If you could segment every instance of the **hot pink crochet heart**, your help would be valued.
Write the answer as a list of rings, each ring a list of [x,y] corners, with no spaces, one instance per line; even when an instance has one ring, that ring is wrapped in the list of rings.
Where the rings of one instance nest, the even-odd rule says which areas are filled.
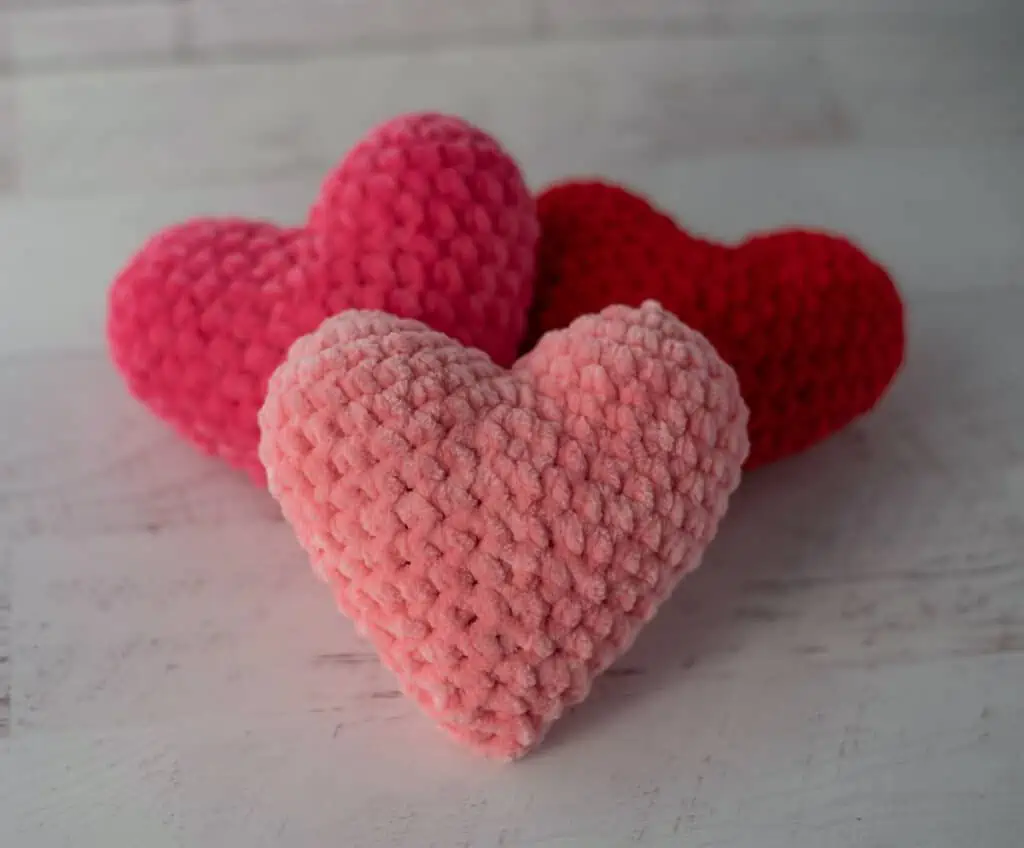
[[[697,566],[719,525],[747,454],[747,413],[735,375],[706,339],[649,301],[639,308],[613,306],[549,334],[510,370],[415,321],[367,311],[344,312],[297,342],[271,380],[260,418],[260,450],[270,488],[320,577],[332,585],[340,609],[353,619],[410,696],[447,731],[479,753],[507,759],[527,753],[565,709],[585,699],[593,679],[626,650],[682,576]]]
[[[264,473],[257,457],[257,416],[271,372],[282,362],[291,343],[330,316],[349,308],[378,309],[418,320],[465,343],[480,347],[501,363],[511,364],[522,337],[531,296],[538,226],[534,202],[513,159],[489,135],[459,119],[435,114],[415,114],[392,119],[367,135],[326,180],[304,228],[282,228],[270,223],[227,218],[195,220],[167,229],[151,239],[116,278],[109,299],[108,338],[114,361],[134,395],[201,449],[246,470],[259,482]]]

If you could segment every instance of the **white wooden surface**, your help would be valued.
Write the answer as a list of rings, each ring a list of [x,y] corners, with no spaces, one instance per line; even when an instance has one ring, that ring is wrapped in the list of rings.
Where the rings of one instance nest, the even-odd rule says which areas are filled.
[[[0,846],[566,846],[679,845],[724,848],[1018,848],[1024,828],[1024,209],[1024,16],[1015,0],[538,0],[347,0],[261,0],[0,0],[0,321]],[[703,569],[685,584],[637,644],[535,755],[509,768],[477,761],[455,749],[404,700],[313,578],[269,497],[179,443],[126,396],[102,351],[103,299],[111,275],[148,231],[188,214],[230,212],[300,218],[322,172],[371,122],[405,108],[450,108],[482,122],[508,142],[535,182],[588,170],[631,181],[697,228],[724,237],[796,221],[848,231],[893,267],[908,297],[911,338],[908,368],[878,412],[804,457],[749,475]]]

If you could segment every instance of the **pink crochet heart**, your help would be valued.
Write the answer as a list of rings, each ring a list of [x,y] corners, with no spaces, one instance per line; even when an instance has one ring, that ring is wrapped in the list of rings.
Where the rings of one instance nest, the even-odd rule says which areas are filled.
[[[502,758],[517,758],[533,747],[564,710],[585,698],[592,681],[621,654],[685,573],[696,567],[717,529],[747,453],[746,412],[735,375],[706,340],[652,301],[639,308],[613,306],[549,334],[510,370],[415,321],[367,311],[344,312],[297,342],[272,378],[260,417],[260,450],[271,490],[321,578],[331,584],[340,608],[372,642],[407,694],[450,733],[478,752]]]
[[[488,135],[459,119],[433,114],[401,116],[380,126],[360,142],[326,180],[305,228],[284,229],[270,223],[235,219],[200,219],[172,227],[154,236],[117,277],[109,297],[108,336],[113,358],[133,394],[205,452],[220,456],[262,481],[264,471],[257,460],[257,413],[270,375],[295,339],[315,329],[324,319],[348,308],[378,309],[419,320],[467,344],[478,346],[502,363],[511,365],[523,334],[531,295],[538,226],[534,202],[513,159]]]

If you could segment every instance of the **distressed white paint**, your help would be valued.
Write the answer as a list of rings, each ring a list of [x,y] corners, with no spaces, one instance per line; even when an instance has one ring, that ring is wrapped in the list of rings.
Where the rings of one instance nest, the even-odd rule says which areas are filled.
[[[1,372],[3,446],[4,582],[9,591],[10,732],[0,746],[0,835],[11,844],[139,844],[318,845],[330,839],[348,845],[623,845],[792,846],[898,844],[1013,846],[1023,822],[1018,790],[1024,777],[1022,502],[1009,498],[1024,466],[1018,434],[1024,407],[1019,391],[1024,345],[1015,331],[1024,291],[991,289],[986,296],[957,292],[911,294],[912,355],[901,379],[877,413],[809,455],[749,476],[707,561],[583,705],[562,721],[540,753],[514,766],[498,767],[459,753],[408,704],[331,605],[267,498],[231,473],[189,453],[122,395],[99,355],[9,360]]]
[[[917,290],[971,290],[1020,282],[1024,265],[1021,223],[1024,218],[1024,147],[984,146],[975,148],[853,148],[819,151],[771,151],[691,158],[619,160],[598,172],[629,183],[679,215],[688,226],[721,239],[736,239],[751,230],[801,223],[850,233],[895,270],[901,282]],[[106,292],[112,278],[152,231],[193,215],[241,214],[273,218],[288,224],[300,222],[319,185],[320,169],[310,168],[294,179],[70,197],[0,198],[0,326],[0,354],[101,346]],[[535,186],[568,174],[586,174],[592,169],[566,161],[561,165],[527,169]],[[25,298],[28,280],[39,296]]]
[[[16,38],[17,74],[0,80],[0,846],[53,846],[564,846],[679,845],[727,848],[898,846],[1017,848],[1024,823],[1024,448],[1024,340],[1024,151],[1013,16],[994,0],[976,4],[977,18],[954,3],[721,0],[689,31],[703,1],[538,4],[544,41],[514,45],[526,4],[447,6],[428,23],[400,15],[401,5],[340,4],[315,26],[272,33],[272,5],[233,31],[228,0],[204,0],[206,23],[186,34],[203,62],[174,67],[160,51],[129,57],[113,26],[86,52],[52,35]],[[324,169],[371,123],[400,109],[426,107],[463,112],[501,135],[536,183],[593,170],[641,188],[695,229],[723,238],[797,222],[849,232],[892,268],[908,298],[912,345],[904,374],[876,413],[807,455],[748,476],[703,569],[686,582],[639,641],[535,755],[510,768],[479,762],[457,750],[404,700],[314,579],[269,496],[181,443],[128,397],[103,352],[104,293],[114,271],[151,230],[189,215],[237,213],[299,221]],[[343,13],[396,49],[376,55],[326,55],[348,37]],[[113,3],[12,3],[1,11],[54,16],[116,14]],[[403,40],[440,41],[450,25],[454,40],[496,39],[505,45],[398,51]],[[617,32],[624,21],[633,36],[596,42],[584,33]],[[246,61],[211,61],[250,46]],[[636,38],[669,22],[675,34]],[[495,14],[497,33],[477,24]],[[124,1],[125,16],[148,6]]]
[[[102,344],[107,290],[113,278],[149,235],[158,229],[185,218],[200,215],[250,215],[254,217],[272,217],[283,222],[299,222],[318,186],[317,176],[310,174],[309,179],[259,182],[242,185],[115,194],[110,193],[60,198],[28,197],[0,197],[0,303],[17,305],[8,311],[0,310],[0,353],[66,349],[70,347],[95,349]],[[24,296],[29,290],[41,293],[39,298]]]
[[[167,60],[184,48],[184,28],[183,7],[176,2],[121,3],[67,7],[29,7],[0,13],[0,27],[6,28],[11,65],[20,70],[29,70],[38,67],[72,66],[116,62]]]
[[[16,120],[16,98],[12,88],[4,85],[0,81],[0,198],[14,188],[17,180],[18,162],[18,144]]]
[[[1008,19],[1005,27],[971,33],[952,29],[931,34],[926,42],[917,35],[900,32],[866,38],[853,34],[827,34],[820,37],[826,74],[834,81],[846,109],[855,117],[861,138],[887,143],[926,139],[945,145],[978,138],[1024,138],[1024,88],[1018,82],[1024,78],[1024,53],[1018,48],[1024,28],[1012,22],[1024,20],[1024,12]]]
[[[460,48],[424,53],[322,58],[280,62],[44,76],[14,82],[21,127],[22,180],[28,191],[59,192],[271,178],[329,166],[369,126],[401,110],[429,108],[459,112],[494,131],[531,166],[559,168],[597,166],[613,158],[672,155],[754,147],[831,144],[849,135],[850,123],[821,73],[813,44],[797,37],[783,43],[753,37],[694,43],[685,49],[674,39]]]
[[[453,48],[435,51],[217,65],[26,76],[0,88],[17,103],[20,182],[28,192],[62,193],[274,178],[325,169],[370,125],[403,109],[428,108],[457,111],[495,131],[532,169],[606,168],[615,162],[770,148],[840,146],[854,143],[926,146],[1019,140],[1024,132],[1020,80],[1024,64],[1012,33],[985,28],[969,36],[956,33],[739,35],[696,39],[656,37]]]
[[[256,50],[285,51],[306,46],[366,49],[383,45],[403,45],[448,40],[464,41],[476,38],[503,39],[528,36],[536,30],[536,18],[532,0],[510,3],[491,0],[379,0],[263,0],[191,0],[185,6],[194,48],[200,53],[250,52]]]

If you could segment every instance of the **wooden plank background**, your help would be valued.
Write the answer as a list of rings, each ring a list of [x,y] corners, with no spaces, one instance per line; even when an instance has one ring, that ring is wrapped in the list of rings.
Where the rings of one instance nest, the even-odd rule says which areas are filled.
[[[1024,343],[1024,50],[1024,7],[1008,0],[343,0],[0,0],[0,845],[20,846],[605,846],[1018,848],[1024,823]],[[698,230],[723,239],[794,222],[849,232],[892,268],[908,299],[912,348],[905,373],[879,411],[808,455],[749,476],[706,563],[538,755],[507,769],[479,763],[454,750],[403,698],[318,585],[269,498],[214,462],[196,456],[128,398],[103,352],[104,297],[113,274],[150,231],[189,215],[233,213],[300,221],[323,174],[371,124],[401,110],[448,109],[478,121],[508,144],[534,186],[570,174],[599,173],[631,183]]]

